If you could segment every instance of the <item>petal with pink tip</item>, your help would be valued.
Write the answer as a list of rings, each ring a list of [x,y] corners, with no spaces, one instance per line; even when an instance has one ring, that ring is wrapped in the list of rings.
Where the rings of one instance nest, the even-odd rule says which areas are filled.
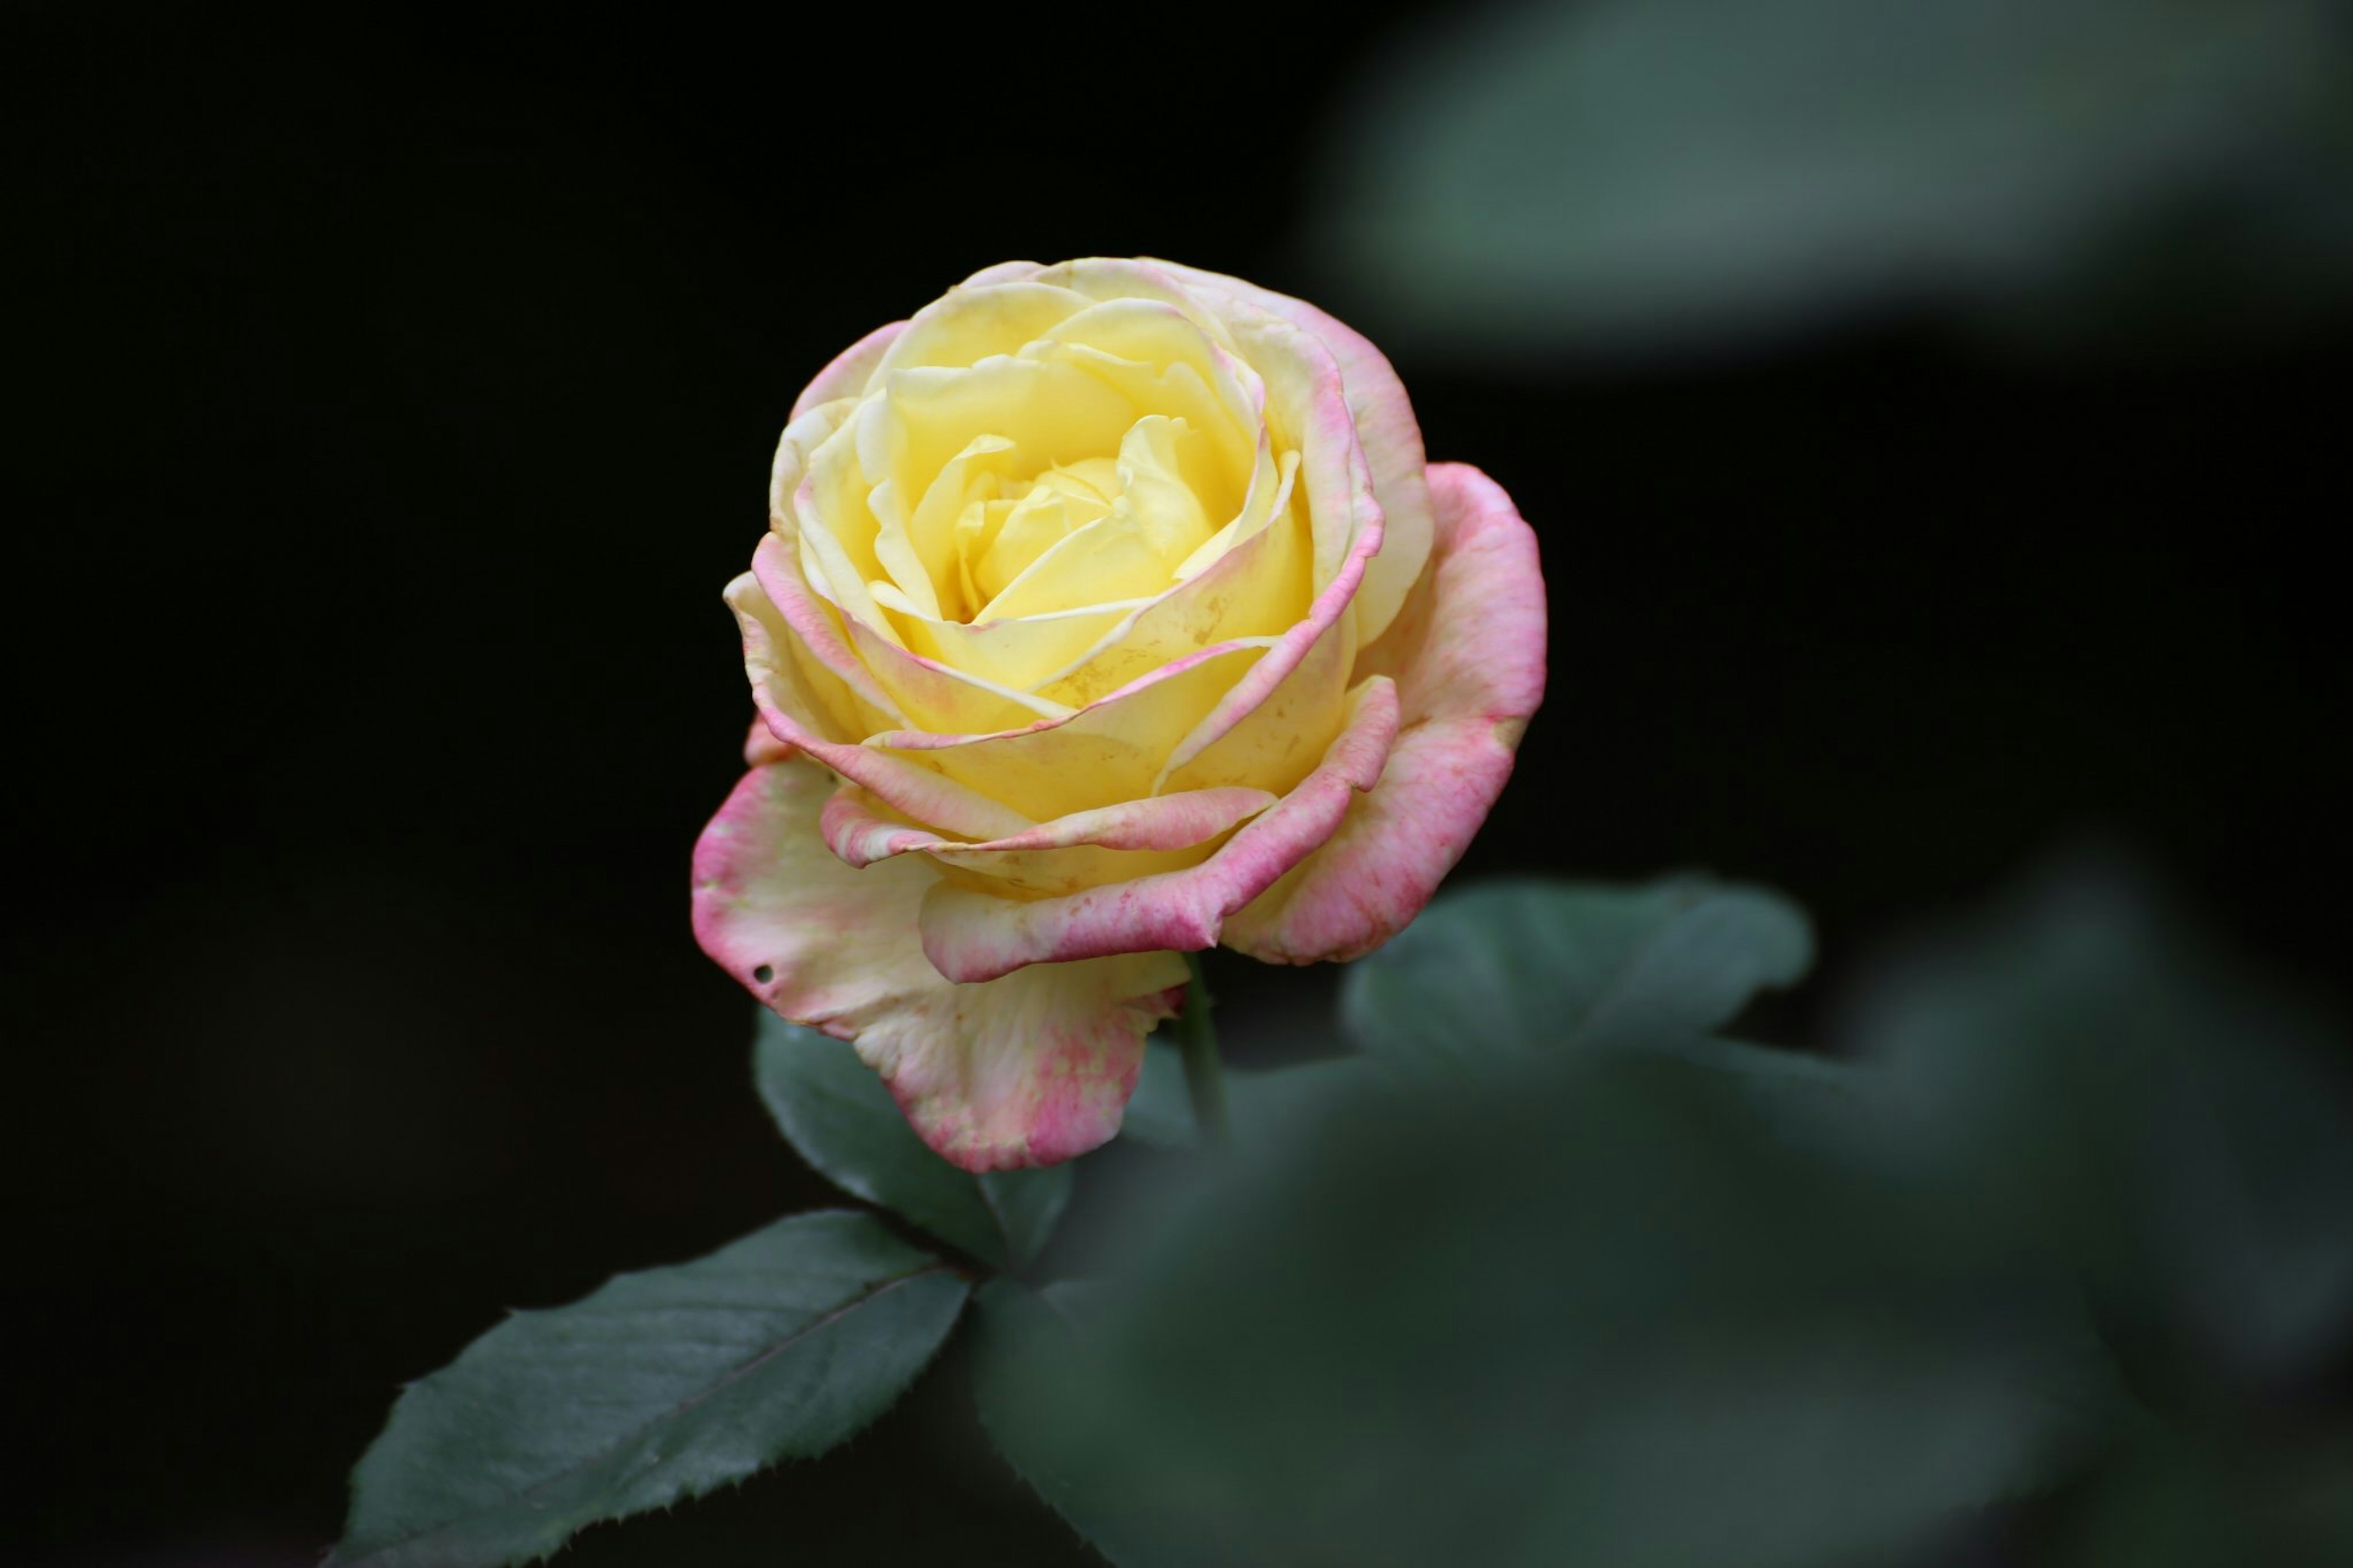
[[[1430,566],[1387,635],[1360,656],[1358,670],[1395,675],[1404,722],[1378,785],[1356,805],[1327,845],[1224,925],[1225,943],[1267,962],[1299,963],[1356,957],[1377,947],[1413,920],[1467,847],[1509,776],[1518,740],[1543,699],[1546,678],[1546,604],[1535,536],[1501,487],[1468,464],[1440,464],[1428,469],[1437,521]]]
[[[916,939],[917,914],[938,873],[915,857],[853,871],[827,851],[818,833],[818,813],[833,784],[819,767],[790,760],[750,771],[704,832],[694,855],[694,929],[703,949],[776,1013],[854,1043],[860,1057],[881,1074],[914,1129],[941,1155],[972,1172],[1058,1163],[1101,1145],[1117,1131],[1152,1024],[1172,1014],[1187,973],[1175,952],[1135,953],[1086,963],[1036,966],[986,984],[952,984],[930,965]]]
[[[1359,632],[1368,641],[1377,637],[1394,619],[1409,590],[1421,575],[1433,539],[1433,503],[1424,479],[1425,448],[1411,403],[1391,363],[1372,342],[1314,305],[1238,279],[1164,261],[1154,265],[1214,306],[1223,300],[1239,300],[1282,318],[1320,342],[1336,360],[1345,384],[1345,396],[1371,470],[1373,489],[1387,518],[1387,538],[1366,574],[1356,601]]]
[[[881,327],[858,341],[829,363],[807,386],[792,406],[789,418],[796,420],[821,404],[861,394],[892,345],[907,328],[907,321],[897,321]]]
[[[1356,658],[1356,621],[1349,610],[1369,564],[1383,546],[1385,521],[1372,498],[1361,452],[1349,441],[1340,454],[1352,519],[1345,551],[1303,620],[1278,637],[1267,655],[1228,691],[1174,749],[1154,789],[1205,787],[1244,781],[1268,783],[1282,766],[1281,751],[1297,740],[1319,748],[1333,731],[1314,728],[1314,716],[1335,711],[1314,694],[1342,689]],[[1318,414],[1326,425],[1336,416],[1327,404]],[[1304,774],[1303,760],[1291,763],[1292,778]],[[1329,488],[1316,504],[1328,507],[1335,497]]]
[[[876,719],[893,728],[908,721],[899,703],[881,688],[845,636],[847,624],[838,610],[809,588],[800,570],[796,551],[786,537],[773,532],[764,537],[754,552],[752,574],[765,599],[790,629],[797,649],[819,666],[854,699],[856,706],[842,712],[845,738],[860,738],[875,730],[868,726]]]
[[[1035,825],[1029,818],[935,772],[883,751],[838,739],[842,726],[828,716],[828,693],[819,689],[828,677],[750,573],[730,584],[725,599],[737,616],[754,701],[768,730],[782,744],[805,752],[913,818],[964,837],[981,839],[1008,836]],[[837,689],[832,700],[850,700]]]
[[[911,727],[933,733],[991,733],[1028,728],[1043,721],[1067,720],[1076,710],[1069,705],[1007,686],[891,643],[857,620],[845,617],[845,627],[851,643],[878,683],[891,694]]]
[[[865,748],[935,769],[975,795],[997,802],[1017,801],[1039,817],[1060,816],[1166,793],[1227,786],[1262,786],[1294,793],[1361,718],[1344,692],[1356,655],[1353,623],[1345,612],[1369,557],[1380,547],[1383,525],[1360,460],[1347,451],[1356,513],[1346,555],[1304,619],[1271,643],[1217,646],[1176,660],[1071,717],[1001,733],[950,735],[902,731],[872,737]],[[913,821],[976,837],[879,789],[875,792]],[[1139,867],[1148,880],[1173,875],[1175,868]],[[1060,891],[1050,882],[1020,884],[1029,892]],[[1182,735],[1173,754],[1166,750],[1170,734]],[[1303,842],[1293,861],[1322,840]],[[1287,860],[1266,875],[1269,881],[1291,865]]]
[[[1297,483],[1307,502],[1314,542],[1314,584],[1319,593],[1338,576],[1368,527],[1377,535],[1383,529],[1382,513],[1346,397],[1345,378],[1328,347],[1286,321],[1251,306],[1239,306],[1223,320],[1235,337],[1243,358],[1258,371],[1266,388],[1269,426],[1277,441],[1293,444],[1301,458]]]
[[[965,734],[900,730],[871,738],[865,748],[942,774],[974,793],[1009,805],[1040,821],[1149,796],[1175,741],[1196,729],[1268,651],[1266,639],[1234,639],[1178,658],[1088,707],[1060,719],[1044,720],[1021,729]],[[935,817],[914,814],[923,821],[974,837]]]
[[[1348,723],[1315,771],[1282,799],[1245,826],[1207,860],[1190,868],[1135,879],[1056,898],[1018,902],[944,880],[923,900],[921,918],[923,949],[941,973],[964,981],[989,981],[1039,965],[1158,950],[1198,951],[1219,942],[1221,923],[1326,841],[1340,826],[1356,794],[1371,789],[1378,779],[1399,723],[1396,687],[1387,677],[1375,676],[1354,689]]]
[[[1276,803],[1277,797],[1262,790],[1222,788],[1177,793],[1071,814],[1001,838],[976,843],[955,840],[910,825],[894,822],[874,809],[872,799],[853,786],[839,793],[824,810],[823,832],[837,856],[855,868],[910,851],[946,851],[977,864],[983,856],[1083,847],[1125,851],[1164,851],[1188,848],[1206,843]]]
[[[1209,858],[1218,840],[1278,799],[1261,789],[1232,788],[1181,792],[1069,815],[1011,836],[976,844],[945,837],[902,818],[854,785],[838,792],[825,807],[821,826],[828,846],[845,862],[856,868],[900,854],[915,853],[1008,892],[1047,896],[1186,868]]]

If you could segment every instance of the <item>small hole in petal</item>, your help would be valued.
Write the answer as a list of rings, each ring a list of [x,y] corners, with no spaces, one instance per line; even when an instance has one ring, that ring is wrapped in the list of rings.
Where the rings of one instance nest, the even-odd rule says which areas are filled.
[[[753,973],[753,977],[755,983],[765,984],[769,983],[775,978],[775,971],[771,965],[763,964],[756,967]]]

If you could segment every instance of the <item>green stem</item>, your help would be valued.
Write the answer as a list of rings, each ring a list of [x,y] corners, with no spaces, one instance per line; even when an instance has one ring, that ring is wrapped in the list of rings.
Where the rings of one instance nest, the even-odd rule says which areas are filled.
[[[1204,1144],[1215,1146],[1226,1143],[1229,1134],[1227,1110],[1210,999],[1198,955],[1186,954],[1189,973],[1185,1004],[1177,1029],[1190,1100],[1199,1135]]]

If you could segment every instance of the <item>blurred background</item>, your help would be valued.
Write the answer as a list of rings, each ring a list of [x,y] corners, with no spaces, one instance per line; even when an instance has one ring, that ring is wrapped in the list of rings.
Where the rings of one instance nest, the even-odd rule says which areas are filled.
[[[442,1363],[507,1307],[549,1304],[826,1200],[748,1090],[749,1002],[696,951],[685,920],[688,849],[733,779],[749,704],[721,590],[759,537],[769,454],[796,392],[839,348],[997,260],[1155,253],[1307,296],[1384,344],[1413,393],[1433,457],[1477,463],[1508,486],[1540,534],[1553,607],[1550,694],[1513,784],[1461,868],[1631,877],[1694,866],[1784,887],[1816,914],[1831,987],[1888,938],[2087,830],[2135,843],[2218,928],[2276,969],[2343,990],[2353,683],[2341,570],[2353,331],[2353,34],[2317,0],[1597,0],[1333,7],[1270,0],[1240,9],[695,17],[682,9],[13,5],[1,27],[18,131],[9,191],[16,416],[8,875],[20,913],[6,967],[8,1215],[20,1562],[295,1568],[338,1534],[346,1475],[401,1384]],[[1092,1560],[985,1449],[955,1359],[842,1454],[688,1510],[592,1533],[578,1563],[895,1563],[950,1545],[970,1562]],[[1327,1032],[1332,974],[1216,970],[1238,1059],[1310,1055]],[[1820,987],[1773,1001],[1752,1033],[1811,1041]]]

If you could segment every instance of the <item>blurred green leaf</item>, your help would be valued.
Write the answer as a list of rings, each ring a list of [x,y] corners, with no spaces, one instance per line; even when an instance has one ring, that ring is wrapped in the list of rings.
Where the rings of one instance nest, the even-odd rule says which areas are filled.
[[[1005,1279],[985,1285],[976,1297],[974,1390],[980,1417],[991,1441],[1023,1480],[1112,1562],[1124,1568],[1190,1568],[1204,1559],[1188,1556],[1133,1498],[1103,1499],[1090,1467],[1071,1465],[1071,1455],[1084,1445],[1084,1435],[1057,1426],[1060,1412],[1037,1396],[1039,1370],[1058,1383],[1087,1378],[1093,1365],[1079,1325],[1086,1314],[1071,1307],[1072,1291],[1058,1286],[1038,1293]],[[1214,1561],[1250,1562],[1233,1542]]]
[[[1650,1568],[1837,1564],[1920,1543],[1977,1504],[2046,1479],[2104,1426],[2113,1405],[2105,1360],[2073,1295],[1904,1169],[1835,1163],[1778,1133],[1740,1076],[1668,1053],[1631,1049],[1554,1055],[1481,1082],[1359,1076],[1328,1084],[1275,1141],[1240,1140],[1234,1159],[1168,1185],[1106,1256],[1079,1321],[1005,1291],[986,1301],[976,1374],[990,1432],[1040,1493],[1118,1563],[1351,1564],[1640,1563]]]
[[[2338,1568],[2353,1560],[2353,1455],[2341,1431],[2333,1443],[2248,1442],[2243,1434],[2198,1432],[2145,1417],[2130,1424],[2129,1436],[2058,1521],[2045,1561],[2056,1568]]]
[[[1384,340],[1510,355],[1719,342],[1926,303],[2027,302],[2019,325],[2069,325],[2161,279],[2141,324],[2164,328],[2200,310],[2224,318],[2344,302],[2353,247],[2353,71],[2342,15],[2326,0],[1595,0],[1480,7],[1399,42],[1366,82],[1335,140],[1336,207],[1316,233],[1321,253]]]
[[[1851,1005],[1845,1032],[1857,1053],[1883,1068],[1915,1110],[1921,1148],[2018,1226],[2041,1230],[2092,1279],[2114,1329],[2147,1342],[2146,1372],[2156,1379],[2216,1375],[2242,1394],[2285,1386],[2343,1344],[2353,1318],[2353,1085],[2344,1030],[2325,1014],[2199,939],[2141,872],[2119,859],[2084,857],[2051,871],[1980,919],[1894,958]]]
[[[954,1323],[968,1288],[944,1263],[902,1242],[874,1215],[828,1211],[789,1218],[687,1265],[619,1276],[575,1304],[517,1314],[469,1346],[450,1365],[407,1387],[395,1405],[387,1428],[356,1467],[348,1531],[329,1563],[344,1568],[491,1568],[546,1555],[584,1527],[705,1494],[782,1458],[816,1457],[872,1421],[914,1380]]]
[[[2293,1540],[2308,1544],[2308,1561],[2315,1564],[2353,1563],[2353,1431],[2340,1427],[2327,1440],[2309,1445],[2283,1466],[2284,1515]]]
[[[1364,1050],[1392,1065],[1413,1069],[1487,1070],[1531,1057],[1616,1041],[1678,1039],[1727,1024],[1760,989],[1790,985],[1810,967],[1814,945],[1805,914],[1787,900],[1763,889],[1681,875],[1638,887],[1527,879],[1491,882],[1438,899],[1407,931],[1348,971],[1342,994],[1343,1025]]]
[[[2064,1568],[2256,1568],[2282,1562],[2276,1551],[2265,1549],[2263,1530],[2217,1456],[2152,1423],[2126,1444],[2100,1474],[2063,1531],[2052,1557]]]
[[[754,1076],[763,1100],[786,1137],[810,1165],[849,1194],[896,1212],[942,1240],[1000,1268],[1018,1268],[1031,1259],[1049,1239],[1068,1202],[1073,1179],[1070,1164],[972,1175],[938,1156],[913,1131],[877,1074],[861,1063],[851,1046],[763,1011],[754,1049]]]
[[[1229,1117],[1235,1136],[1249,1140],[1271,1135],[1286,1120],[1343,1085],[1381,1071],[1380,1065],[1360,1057],[1344,1056],[1263,1069],[1222,1068]],[[1178,1047],[1155,1039],[1148,1044],[1135,1094],[1128,1105],[1121,1134],[1158,1149],[1191,1149],[1199,1142]]]
[[[1155,1147],[1190,1148],[1198,1142],[1198,1129],[1191,1106],[1180,1049],[1157,1037],[1148,1041],[1136,1088],[1125,1109],[1119,1136]]]

